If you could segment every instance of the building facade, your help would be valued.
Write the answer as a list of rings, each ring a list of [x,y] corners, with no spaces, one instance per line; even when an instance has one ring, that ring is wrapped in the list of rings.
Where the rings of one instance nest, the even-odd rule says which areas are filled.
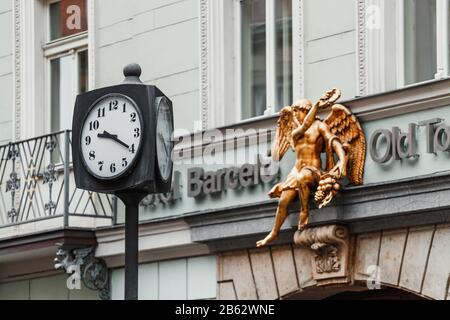
[[[173,101],[175,121],[175,170],[172,193],[148,196],[140,205],[139,252],[139,299],[235,299],[410,298],[447,299],[450,293],[450,219],[448,194],[450,183],[450,107],[450,0],[187,0],[5,0],[0,2],[0,162],[0,299],[123,299],[124,283],[124,207],[115,197],[76,189],[72,176],[70,155],[72,112],[76,94],[92,89],[117,84],[123,80],[122,67],[137,61],[143,69],[142,82],[157,85]],[[298,221],[299,202],[290,205],[290,214],[277,241],[265,248],[256,248],[256,242],[271,230],[278,202],[266,195],[273,185],[287,176],[296,158],[290,151],[279,164],[268,157],[279,109],[303,97],[316,100],[331,87],[341,88],[341,101],[360,119],[367,141],[363,186],[346,186],[329,207],[320,210],[313,206],[309,227],[311,238],[293,240]],[[223,184],[224,177],[234,177]]]

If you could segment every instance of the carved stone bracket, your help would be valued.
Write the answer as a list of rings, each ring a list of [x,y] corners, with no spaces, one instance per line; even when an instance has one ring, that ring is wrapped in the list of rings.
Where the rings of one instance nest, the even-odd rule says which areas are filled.
[[[80,248],[66,247],[62,246],[57,250],[55,261],[55,269],[62,269],[71,274],[75,272],[79,272],[79,277],[84,285],[89,289],[96,291],[99,291],[99,297],[103,300],[110,300],[110,282],[108,269],[104,260],[94,257],[95,248],[91,247],[85,248]]]
[[[348,282],[349,250],[349,237],[347,228],[343,226],[333,225],[328,226],[311,228],[301,231],[297,231],[294,236],[294,243],[298,245],[306,248],[310,251],[313,274],[313,278],[317,281],[319,285]]]

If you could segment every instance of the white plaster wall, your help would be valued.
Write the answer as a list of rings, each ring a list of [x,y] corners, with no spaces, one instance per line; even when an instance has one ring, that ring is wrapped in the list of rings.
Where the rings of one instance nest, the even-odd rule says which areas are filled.
[[[164,261],[148,264],[141,264],[139,267],[139,300],[159,300],[212,299],[216,298],[216,256],[203,256],[197,257]],[[112,271],[112,300],[122,300],[124,292],[124,268],[119,268]]]
[[[333,87],[341,88],[343,99],[351,98],[356,95],[357,72],[356,65],[356,40],[357,36],[356,27],[356,1],[350,0],[304,0],[304,48],[305,96],[312,100],[316,100],[327,90]]]
[[[67,282],[67,275],[63,274],[59,275],[43,277],[33,279],[0,284],[0,300],[99,300],[97,292],[83,287],[81,290],[71,290],[67,289],[66,280]]]
[[[194,126],[194,121],[200,121],[199,90],[199,0],[184,0],[180,1],[170,0],[96,0],[96,7],[96,87],[118,84],[123,80],[122,69],[124,65],[133,62],[139,63],[144,71],[140,79],[148,84],[157,85],[174,102],[175,127],[192,130]]]

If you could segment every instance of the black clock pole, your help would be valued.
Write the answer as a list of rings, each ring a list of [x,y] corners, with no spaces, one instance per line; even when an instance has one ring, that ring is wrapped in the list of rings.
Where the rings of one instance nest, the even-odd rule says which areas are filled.
[[[139,232],[138,228],[139,224],[139,205],[141,201],[146,195],[145,193],[137,192],[133,192],[129,193],[123,194],[117,196],[125,203],[125,290],[124,294],[125,300],[138,300],[138,277],[139,255],[138,241],[139,237]]]

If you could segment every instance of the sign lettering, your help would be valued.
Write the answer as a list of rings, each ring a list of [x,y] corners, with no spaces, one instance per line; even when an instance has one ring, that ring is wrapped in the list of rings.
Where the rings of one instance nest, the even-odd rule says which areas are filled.
[[[407,132],[403,132],[397,127],[393,127],[391,130],[387,129],[379,129],[372,133],[369,144],[369,152],[373,161],[379,163],[385,163],[392,159],[397,160],[420,157],[417,151],[418,140],[417,142],[417,128],[420,126],[425,127],[426,139],[426,147],[427,153],[437,154],[437,152],[441,152],[450,151],[450,127],[443,123],[443,119],[435,118],[419,122],[419,124],[409,123]]]
[[[241,187],[245,188],[262,183],[267,183],[272,181],[279,176],[279,165],[270,159],[268,160],[260,156],[258,156],[256,164],[245,164],[238,168],[234,167],[212,171],[206,171],[202,168],[198,167],[188,169],[188,197],[198,197],[209,194],[221,192],[229,189],[233,190]]]

